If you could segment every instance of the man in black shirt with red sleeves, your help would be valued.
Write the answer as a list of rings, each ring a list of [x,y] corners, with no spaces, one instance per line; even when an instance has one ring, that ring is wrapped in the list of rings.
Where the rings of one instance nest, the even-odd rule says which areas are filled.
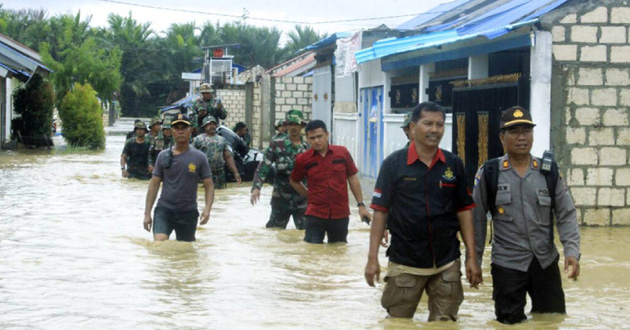
[[[375,211],[370,236],[370,246],[365,275],[368,284],[374,287],[374,278],[379,279],[378,249],[386,222],[391,235],[391,245],[386,253],[390,260],[381,303],[391,317],[412,318],[422,295],[425,290],[429,298],[429,321],[446,320],[456,320],[459,307],[463,299],[460,268],[460,243],[456,235],[459,230],[466,246],[466,274],[471,286],[475,287],[482,281],[480,268],[476,261],[472,215],[474,203],[466,181],[465,169],[461,159],[449,152],[438,147],[444,133],[445,113],[439,105],[426,101],[414,108],[409,129],[413,138],[408,148],[398,150],[384,160],[379,173],[374,192],[371,207]]]

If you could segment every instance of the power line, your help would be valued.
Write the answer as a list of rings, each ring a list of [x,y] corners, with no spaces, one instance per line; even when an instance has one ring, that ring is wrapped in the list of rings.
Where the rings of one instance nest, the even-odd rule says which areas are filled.
[[[245,16],[249,20],[257,20],[261,21],[285,23],[314,25],[351,22],[366,21],[399,18],[423,15],[432,14],[439,14],[447,12],[445,11],[433,11],[431,12],[396,15],[379,17],[350,19],[340,20],[323,21],[309,22],[289,20],[275,19]],[[220,13],[181,9],[149,5],[139,4],[114,0],[96,0],[98,1],[146,8],[171,11],[178,12],[208,15],[241,19],[243,19],[243,14],[239,15],[226,14]]]

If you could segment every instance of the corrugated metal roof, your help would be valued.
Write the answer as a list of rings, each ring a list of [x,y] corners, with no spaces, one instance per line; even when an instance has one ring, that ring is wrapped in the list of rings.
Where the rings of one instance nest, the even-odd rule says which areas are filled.
[[[323,48],[330,45],[335,44],[337,39],[345,38],[346,37],[350,35],[350,33],[346,32],[338,32],[320,40],[315,43],[304,48],[299,50],[297,53],[300,53],[304,51],[314,50],[318,49]]]
[[[387,56],[461,41],[473,38],[482,37],[493,39],[503,35],[521,26],[535,24],[540,16],[563,4],[568,0],[511,0],[489,10],[485,11],[489,6],[479,8],[473,13],[447,23],[435,25],[424,29],[431,32],[414,36],[396,39],[392,38],[379,41],[370,48],[364,49],[356,53],[357,63],[362,63]],[[426,24],[432,24],[440,22],[427,21]]]

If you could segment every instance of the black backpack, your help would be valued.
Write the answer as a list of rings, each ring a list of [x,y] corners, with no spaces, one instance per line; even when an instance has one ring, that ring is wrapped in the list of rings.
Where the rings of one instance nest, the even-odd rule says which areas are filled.
[[[485,162],[483,168],[486,187],[488,208],[493,218],[497,212],[496,201],[496,197],[498,184],[499,168],[499,158],[495,158]],[[548,191],[551,198],[550,217],[552,227],[550,231],[551,241],[553,242],[554,237],[553,228],[553,211],[555,204],[555,196],[556,186],[559,176],[558,164],[553,160],[550,171],[541,171],[545,176]],[[490,244],[492,241],[492,225],[491,227]]]

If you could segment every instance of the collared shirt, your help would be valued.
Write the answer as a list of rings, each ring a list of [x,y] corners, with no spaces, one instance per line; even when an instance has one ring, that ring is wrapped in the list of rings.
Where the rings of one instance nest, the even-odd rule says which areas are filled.
[[[429,167],[420,160],[413,141],[408,148],[396,151],[383,161],[374,190],[371,208],[375,210],[388,213],[387,224],[392,236],[387,254],[392,262],[403,265],[418,268],[428,268],[441,267],[458,258],[460,254],[457,233],[460,229],[457,213],[471,209],[474,205],[467,183],[463,162],[450,152],[438,149]]]
[[[552,223],[551,214],[551,197],[544,174],[540,172],[541,160],[532,156],[527,173],[522,177],[513,169],[507,155],[500,157],[496,201],[497,211],[492,221],[494,236],[492,246],[492,262],[503,267],[526,272],[533,258],[536,257],[544,269],[552,263],[559,254],[551,238]],[[565,257],[571,256],[579,258],[580,236],[577,221],[576,210],[565,182],[560,175],[556,187],[554,213],[557,220],[557,227],[564,250]],[[476,176],[473,197],[478,207],[473,211],[476,249],[479,263],[481,263],[486,239],[488,206],[487,201],[487,191],[483,168],[482,165]]]
[[[308,181],[308,206],[305,214],[325,219],[339,219],[347,217],[351,214],[348,203],[348,177],[355,175],[358,171],[351,156],[346,148],[342,146],[329,145],[325,158],[311,148],[296,157],[295,165],[290,179],[295,182],[300,182],[305,176]]]

